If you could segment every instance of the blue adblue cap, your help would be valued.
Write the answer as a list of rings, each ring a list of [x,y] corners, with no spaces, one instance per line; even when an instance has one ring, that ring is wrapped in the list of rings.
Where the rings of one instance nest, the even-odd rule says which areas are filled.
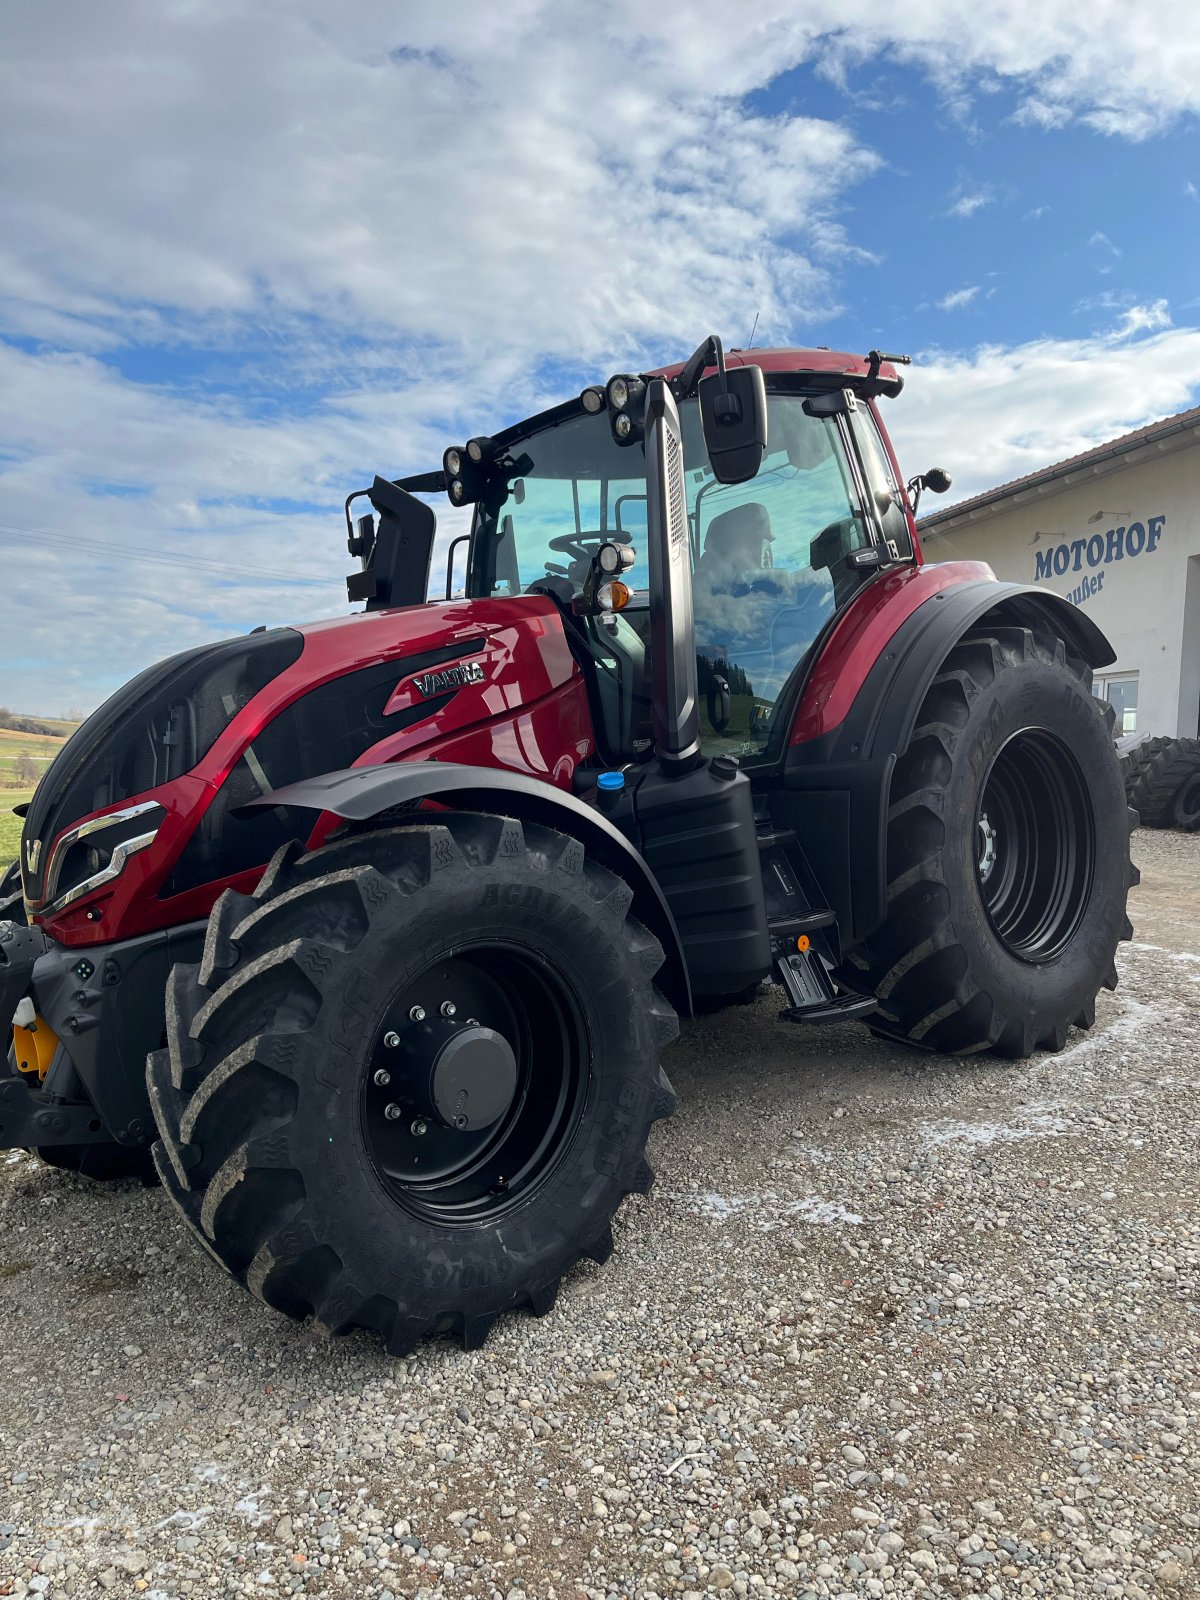
[[[597,777],[597,789],[608,792],[616,792],[622,790],[625,786],[625,774],[620,771],[603,771]]]

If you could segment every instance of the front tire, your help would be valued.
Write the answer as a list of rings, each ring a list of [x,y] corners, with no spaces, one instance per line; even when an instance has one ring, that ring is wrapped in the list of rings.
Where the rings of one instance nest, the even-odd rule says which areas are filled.
[[[612,1250],[610,1221],[626,1192],[646,1192],[654,1177],[643,1153],[651,1124],[675,1106],[658,1054],[679,1030],[674,1012],[651,982],[664,957],[657,940],[628,916],[632,893],[622,880],[587,860],[577,840],[491,815],[447,814],[436,823],[349,835],[309,855],[280,851],[252,899],[227,892],[214,908],[202,962],[173,970],[167,993],[167,1049],[149,1057],[147,1082],[160,1137],[154,1154],[164,1186],[207,1251],[267,1304],[338,1334],[357,1326],[378,1330],[393,1353],[406,1353],[425,1335],[452,1332],[472,1349],[510,1307],[549,1311],[562,1276],[584,1256],[601,1263]]]
[[[1111,711],[1092,698],[1087,667],[1067,656],[1063,641],[1014,628],[963,640],[953,649],[920,708],[913,737],[894,772],[888,821],[887,921],[845,964],[840,975],[848,987],[878,997],[881,1013],[875,1032],[944,1052],[969,1053],[990,1049],[1009,1057],[1028,1057],[1035,1048],[1062,1050],[1071,1024],[1090,1028],[1100,987],[1115,988],[1117,943],[1133,935],[1126,913],[1127,890],[1140,878],[1129,857],[1130,814],[1111,737]]]

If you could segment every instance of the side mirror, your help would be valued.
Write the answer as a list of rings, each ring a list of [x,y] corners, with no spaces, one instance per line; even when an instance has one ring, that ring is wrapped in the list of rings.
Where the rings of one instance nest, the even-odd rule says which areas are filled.
[[[927,489],[931,492],[939,494],[944,493],[951,487],[952,478],[944,469],[933,467],[923,474],[916,476],[908,483],[907,488],[913,515],[917,514],[922,492]]]
[[[715,477],[721,484],[737,484],[753,478],[758,471],[767,449],[767,402],[763,370],[755,364],[714,373],[700,380],[697,388],[705,444]]]

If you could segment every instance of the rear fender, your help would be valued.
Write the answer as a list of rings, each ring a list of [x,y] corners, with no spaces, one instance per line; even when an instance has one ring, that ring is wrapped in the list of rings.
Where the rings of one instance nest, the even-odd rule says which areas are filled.
[[[1024,627],[1062,637],[1068,652],[1094,670],[1117,659],[1108,641],[1088,616],[1057,595],[1029,586],[981,578],[938,590],[897,626],[863,680],[843,721],[820,736],[791,746],[785,764],[782,789],[773,807],[808,848],[809,858],[838,917],[846,950],[868,937],[885,920],[887,875],[886,838],[891,777],[897,759],[908,747],[923,700],[949,653],[964,635],[987,626]]]
[[[680,1014],[692,1014],[691,992],[679,933],[663,893],[642,856],[607,818],[570,793],[546,782],[509,771],[438,762],[411,762],[359,767],[319,775],[265,794],[239,810],[279,806],[306,808],[335,816],[351,824],[365,824],[403,807],[415,808],[428,799],[456,809],[489,812],[547,826],[579,839],[591,858],[623,877],[634,893],[633,914],[659,939],[665,954],[665,962],[655,981]]]

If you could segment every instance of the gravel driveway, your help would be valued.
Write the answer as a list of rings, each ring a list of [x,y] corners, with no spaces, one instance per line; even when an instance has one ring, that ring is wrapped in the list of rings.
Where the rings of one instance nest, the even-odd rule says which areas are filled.
[[[578,1270],[545,1320],[509,1317],[479,1354],[437,1344],[394,1362],[364,1335],[332,1343],[267,1311],[234,1286],[188,1241],[157,1190],[94,1187],[20,1156],[0,1169],[0,1312],[7,1357],[0,1449],[0,1595],[215,1595],[575,1597],[709,1595],[1194,1595],[1200,1593],[1200,1324],[1197,1317],[1200,956],[1200,837],[1142,832],[1134,840],[1144,879],[1132,902],[1137,941],[1121,951],[1122,985],[1063,1053],[1020,1064],[928,1058],[874,1041],[856,1024],[804,1031],[777,1022],[778,996],[688,1026],[668,1061],[681,1109],[654,1137],[655,1191],[626,1203],[609,1266]]]

